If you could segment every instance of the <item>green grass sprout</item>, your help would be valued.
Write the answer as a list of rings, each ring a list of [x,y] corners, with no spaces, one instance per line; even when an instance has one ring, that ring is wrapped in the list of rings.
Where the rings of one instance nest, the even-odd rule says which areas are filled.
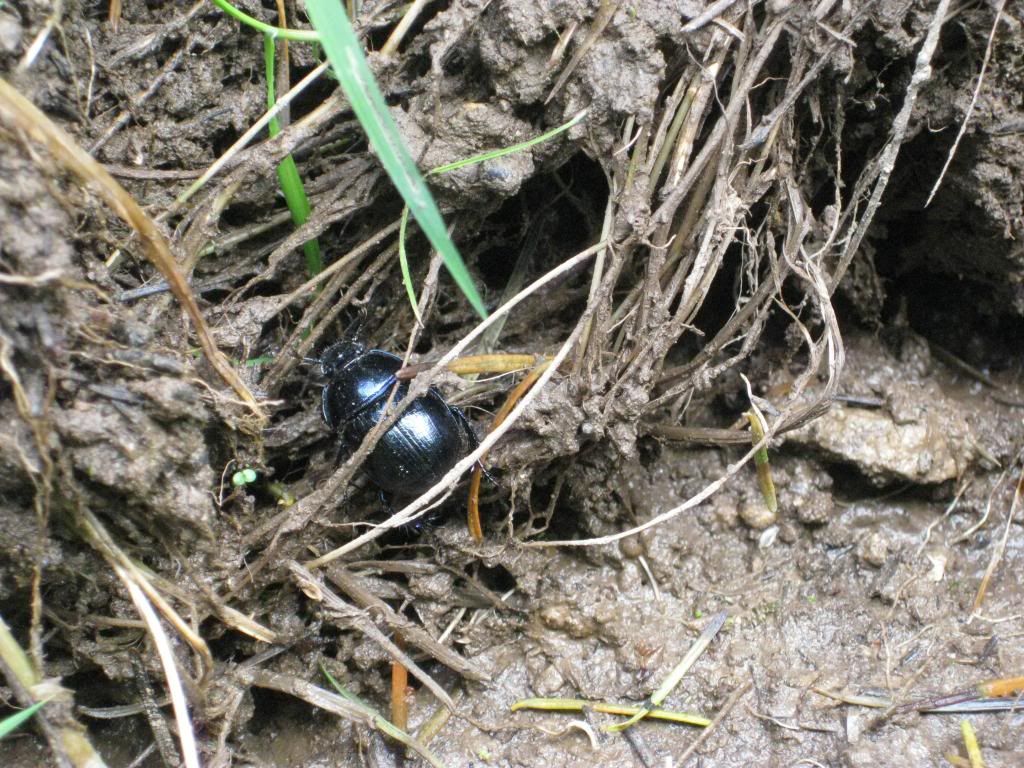
[[[232,485],[237,488],[252,484],[258,479],[258,474],[253,468],[245,468],[234,473],[231,480]]]
[[[410,271],[406,246],[406,237],[409,214],[409,208],[405,206],[401,214],[398,241],[398,255],[403,283],[413,312],[417,322],[422,326],[423,322],[418,307],[418,300]]]
[[[46,704],[48,700],[40,701],[25,709],[17,712],[7,717],[0,721],[0,741],[14,731],[35,714],[40,709]]]
[[[707,728],[712,720],[697,714],[657,708],[647,709],[641,706],[589,701],[578,699],[546,698],[529,698],[515,701],[510,708],[513,712],[525,709],[548,711],[583,711],[587,709],[606,714],[633,716],[643,711],[650,718]],[[611,727],[606,727],[602,730],[611,730]]]
[[[754,458],[759,487],[768,510],[774,514],[778,509],[777,495],[771,472],[767,444],[756,452]],[[764,440],[765,434],[763,419],[759,411],[751,410],[745,413],[751,427],[751,441],[754,446]]]
[[[483,302],[461,257],[446,228],[436,203],[402,139],[367,63],[361,46],[346,12],[338,0],[306,0],[307,14],[315,31],[285,29],[265,23],[245,13],[226,0],[211,0],[215,5],[233,18],[265,35],[265,58],[268,86],[268,106],[272,108],[274,103],[273,72],[273,43],[278,39],[320,43],[340,84],[381,163],[406,203],[401,224],[399,256],[403,279],[414,312],[420,321],[405,245],[409,213],[414,217],[433,248],[439,252],[454,281],[480,316],[488,316]],[[278,166],[279,179],[295,223],[300,226],[309,216],[309,204],[292,157],[287,157]],[[567,123],[530,140],[441,166],[428,173],[443,173],[524,150],[550,139],[580,122],[586,115],[585,109]],[[318,244],[314,239],[304,245],[308,271],[315,276],[323,266]],[[275,119],[268,125],[272,137],[281,130]]]
[[[482,300],[456,247],[449,236],[439,210],[401,137],[368,65],[361,46],[347,15],[338,0],[306,0],[307,15],[320,36],[320,42],[336,76],[382,165],[431,244],[441,255],[445,265],[457,285],[480,316],[488,316]]]
[[[483,153],[436,167],[427,172],[427,176],[443,174],[469,166],[523,151],[551,139],[582,121],[587,115],[588,111],[584,109],[565,123],[533,138],[510,146],[487,151]],[[418,322],[422,323],[418,308],[418,301],[412,281],[405,244],[408,218],[410,212],[407,205],[402,212],[399,235],[399,259],[403,281],[413,311]]]
[[[309,219],[311,208],[294,158],[289,154],[279,164],[277,168],[279,182],[295,226],[300,227]],[[275,62],[275,38],[267,32],[264,36],[264,59],[267,88],[267,110],[273,109],[276,103]],[[303,245],[308,276],[313,277],[322,271],[322,259],[318,241],[314,238]],[[281,132],[280,122],[275,118],[268,123],[268,131],[271,139]]]
[[[431,752],[411,735],[393,724],[377,711],[344,687],[332,676],[325,666],[321,663],[321,670],[331,685],[339,695],[363,711],[371,717],[374,725],[378,730],[421,755],[435,768],[445,768],[444,764]]]
[[[520,152],[547,141],[570,129],[587,117],[588,110],[584,109],[566,122],[544,133],[532,138],[510,146],[487,151],[472,157],[442,165],[430,170],[427,175],[442,174],[468,166]]]
[[[211,2],[233,18],[254,29],[277,39],[283,39],[300,42],[317,43],[321,39],[315,31],[307,30],[294,30],[274,26],[261,21],[247,14],[234,6],[226,0],[211,0]]]
[[[661,704],[674,689],[696,661],[701,656],[724,625],[728,617],[727,612],[722,611],[711,618],[700,635],[683,658],[673,669],[668,676],[645,704],[637,708],[636,712],[627,721],[610,726],[604,729],[610,732],[622,731],[630,727],[635,723],[644,718],[650,716],[651,712],[659,708]]]

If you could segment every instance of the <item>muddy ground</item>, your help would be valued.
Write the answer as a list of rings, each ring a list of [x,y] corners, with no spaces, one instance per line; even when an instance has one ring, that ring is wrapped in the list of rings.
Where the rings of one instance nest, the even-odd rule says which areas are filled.
[[[429,363],[465,336],[478,320],[414,230],[408,241],[414,281],[427,294],[418,331],[394,258],[399,202],[333,80],[321,78],[293,102],[279,139],[261,136],[186,204],[174,202],[266,109],[262,38],[210,3],[0,2],[0,73],[46,115],[31,117],[0,99],[0,614],[11,638],[0,651],[0,716],[50,697],[37,719],[0,743],[0,766],[183,764],[166,675],[129,583],[155,603],[184,684],[203,766],[426,765],[310,686],[331,690],[325,670],[369,705],[387,714],[394,638],[455,706],[428,748],[447,766],[967,766],[959,714],[919,713],[917,703],[1024,673],[1024,528],[1014,501],[1024,446],[1024,10],[1022,2],[737,3],[478,0],[426,3],[394,49],[387,46],[408,4],[363,1],[357,23],[393,116],[422,169],[528,139],[588,109],[582,124],[533,149],[430,180],[488,308],[601,240],[610,247],[543,287],[515,310],[490,345],[498,351],[554,354],[570,339],[567,359],[487,459],[482,544],[466,531],[464,482],[416,529],[388,533],[311,572],[303,566],[383,519],[378,495],[321,422],[318,367],[306,360],[355,327],[365,343]],[[103,186],[42,138],[42,125],[59,127],[113,175],[162,232],[218,347],[243,380],[232,392],[201,349],[201,335],[152,262],[150,242],[104,201]],[[557,697],[634,704],[645,701],[722,611],[728,621],[663,704],[713,719],[710,728],[646,721],[619,735],[601,730],[609,715],[509,711],[520,698]],[[516,378],[441,375],[434,381],[482,435]],[[1024,766],[1024,713],[1011,710],[970,715],[986,766]],[[780,506],[770,512],[758,487],[744,415],[754,401],[772,429],[771,467]],[[296,234],[278,188],[275,165],[291,152],[313,205],[310,219]],[[293,42],[277,75],[281,94],[319,63],[313,47]],[[406,692],[412,733],[445,707],[415,675]],[[301,244],[316,236],[331,274],[308,286]],[[247,0],[237,5],[270,24],[280,24],[276,3]],[[283,2],[289,26],[307,27],[300,7]],[[235,489],[231,475],[248,466],[259,479]],[[19,678],[13,644],[30,660]]]

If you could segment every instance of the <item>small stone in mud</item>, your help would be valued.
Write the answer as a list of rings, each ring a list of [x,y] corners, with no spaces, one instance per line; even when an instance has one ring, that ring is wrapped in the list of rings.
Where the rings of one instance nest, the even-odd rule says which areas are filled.
[[[860,541],[858,545],[857,555],[860,560],[867,565],[878,568],[885,564],[889,550],[889,543],[886,537],[877,531],[871,533]]]
[[[564,684],[564,679],[554,664],[548,664],[538,678],[533,681],[533,687],[536,693],[542,696],[553,696],[559,692]]]
[[[786,544],[792,544],[797,541],[799,535],[796,526],[790,521],[784,520],[780,523],[778,536],[779,540]]]
[[[725,528],[733,528],[737,525],[738,519],[737,503],[734,499],[720,498],[715,501],[713,507],[713,511],[716,518]]]
[[[777,522],[777,513],[770,511],[761,499],[742,501],[739,510],[739,516],[747,526],[756,530],[762,530],[766,529]]]
[[[622,555],[627,558],[634,559],[644,554],[644,545],[642,540],[637,536],[632,536],[620,541],[619,548]]]
[[[794,443],[814,450],[837,461],[855,466],[860,474],[880,486],[896,481],[923,484],[937,484],[958,478],[975,453],[969,425],[956,401],[945,395],[935,382],[921,380],[909,383],[888,382],[885,393],[891,412],[837,406],[806,426],[792,433],[791,439]]]
[[[572,637],[581,638],[592,636],[595,629],[593,619],[584,616],[565,603],[559,603],[542,608],[540,616],[543,625],[550,629],[562,631]]]
[[[834,500],[831,494],[820,491],[812,491],[802,496],[794,495],[792,499],[792,506],[799,521],[806,525],[824,525],[830,520],[834,507]]]
[[[16,52],[19,48],[21,37],[21,26],[13,19],[5,17],[0,17],[0,51],[10,54]]]

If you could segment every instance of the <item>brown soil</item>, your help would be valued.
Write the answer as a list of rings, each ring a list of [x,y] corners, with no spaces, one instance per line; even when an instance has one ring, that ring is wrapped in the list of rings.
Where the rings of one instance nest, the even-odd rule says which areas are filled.
[[[454,701],[456,711],[428,746],[446,766],[935,766],[964,753],[960,714],[922,714],[911,704],[1024,673],[1024,529],[1015,498],[1024,440],[1024,2],[954,3],[923,68],[934,2],[737,3],[702,21],[705,3],[494,0],[429,3],[395,55],[369,57],[394,116],[422,169],[530,138],[588,108],[584,123],[535,149],[432,178],[430,183],[490,309],[501,305],[510,279],[528,283],[605,237],[612,243],[597,279],[591,261],[546,286],[511,313],[496,344],[501,351],[554,354],[573,332],[590,332],[486,461],[499,483],[484,490],[485,542],[467,534],[461,484],[421,533],[390,532],[307,576],[300,565],[349,541],[382,515],[376,492],[338,451],[320,416],[316,368],[301,362],[355,325],[369,345],[435,361],[476,325],[475,316],[415,233],[409,243],[415,282],[430,298],[418,333],[391,247],[400,204],[333,81],[323,78],[295,102],[279,140],[258,139],[184,207],[174,202],[266,109],[261,36],[207,3],[126,2],[114,26],[105,3],[0,3],[0,73],[103,165],[160,226],[218,344],[259,400],[267,419],[259,421],[202,356],[194,325],[167,291],[138,236],[0,101],[0,616],[42,681],[26,688],[0,647],[0,716],[52,694],[40,717],[0,743],[0,766],[87,765],[58,735],[81,731],[108,766],[178,766],[181,754],[163,666],[124,580],[144,582],[160,600],[204,765],[305,766],[421,764],[376,730],[313,705],[307,684],[330,690],[324,669],[371,706],[387,713],[392,637]],[[716,614],[730,619],[663,705],[719,718],[691,753],[699,728],[647,721],[620,735],[603,731],[608,715],[510,712],[514,701],[541,696],[640,704],[660,685]],[[1024,720],[1018,710],[970,715],[987,767],[1024,765]],[[513,378],[465,380],[447,374],[435,381],[483,435]],[[747,453],[748,389],[774,429],[770,455],[780,509],[768,511]],[[687,84],[695,91],[690,154],[648,173]],[[296,235],[279,193],[275,164],[292,152],[312,202],[313,216]],[[366,0],[357,19],[368,48],[381,50],[408,4]],[[300,244],[317,236],[327,266],[348,259],[315,291],[293,293],[307,279]],[[432,691],[411,677],[410,731],[443,709]],[[318,64],[311,46],[289,45],[292,85]],[[273,24],[277,5],[246,0],[237,5]],[[243,466],[259,470],[257,483],[234,490],[230,476]],[[681,506],[686,509],[625,538],[615,536]],[[893,707],[866,708],[849,697],[886,698]],[[723,477],[718,492],[686,504]]]

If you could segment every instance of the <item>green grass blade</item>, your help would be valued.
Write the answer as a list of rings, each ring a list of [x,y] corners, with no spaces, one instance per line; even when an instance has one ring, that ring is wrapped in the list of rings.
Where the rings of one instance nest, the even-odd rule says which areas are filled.
[[[289,154],[278,164],[277,173],[282,191],[296,227],[302,226],[309,219],[311,207],[295,162],[293,157]],[[276,103],[275,64],[275,40],[271,34],[264,34],[264,59],[267,89],[267,109],[272,109]],[[318,241],[314,238],[303,245],[308,275],[312,277],[322,272],[322,259]],[[271,138],[279,134],[281,130],[280,123],[275,117],[268,124],[268,131]]]
[[[449,236],[437,205],[403,142],[366,60],[356,34],[339,0],[306,0],[307,13],[312,24],[319,34],[323,49],[359,121],[385,170],[402,196],[429,242],[441,255],[445,265],[457,285],[481,317],[488,316],[483,302],[456,247]]]
[[[277,170],[280,184],[292,215],[293,221],[298,228],[308,220],[310,213],[310,206],[294,159],[289,154],[279,165]],[[304,243],[303,248],[308,276],[313,277],[320,273],[323,269],[321,252],[318,240],[314,238]]]
[[[375,727],[383,733],[422,755],[435,768],[447,768],[429,749],[417,741],[412,735],[399,728],[389,721],[375,709],[366,703],[339,683],[330,673],[322,662],[320,663],[321,670],[332,686],[340,696],[358,707],[372,718]]]
[[[588,110],[583,110],[567,122],[538,136],[511,146],[490,150],[474,156],[436,167],[427,172],[427,176],[445,173],[472,165],[523,151],[544,142],[569,129],[584,119]],[[403,209],[399,237],[399,259],[405,288],[417,320],[422,324],[422,319],[419,314],[417,297],[410,273],[405,245],[408,215],[409,211],[407,207]]]
[[[226,0],[211,0],[214,4],[230,16],[252,28],[276,38],[285,39],[301,42],[319,42],[319,37],[317,33],[309,30],[294,30],[279,28],[261,21],[241,11]]]
[[[468,166],[520,152],[547,141],[561,133],[573,127],[587,116],[587,110],[583,110],[565,123],[531,139],[509,146],[488,151],[462,160],[458,160],[432,169],[428,173],[428,175],[442,174]]]
[[[0,741],[15,730],[34,715],[34,714],[48,702],[44,700],[36,703],[29,707],[13,714],[0,721]]]
[[[398,253],[403,282],[414,314],[418,323],[423,325],[418,306],[418,301],[409,266],[407,252],[405,246],[409,209],[406,205],[401,214],[398,244]]]

